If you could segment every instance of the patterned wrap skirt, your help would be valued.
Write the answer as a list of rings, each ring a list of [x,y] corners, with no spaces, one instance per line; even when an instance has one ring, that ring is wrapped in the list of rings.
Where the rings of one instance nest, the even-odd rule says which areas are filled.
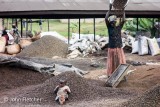
[[[126,64],[126,61],[123,49],[121,48],[108,48],[108,52],[107,65],[107,75],[110,76],[111,76],[111,75],[116,69],[120,64]]]

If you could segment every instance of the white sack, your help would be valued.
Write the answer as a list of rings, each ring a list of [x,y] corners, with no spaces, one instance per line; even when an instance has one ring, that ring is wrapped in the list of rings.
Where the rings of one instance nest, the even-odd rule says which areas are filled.
[[[138,41],[134,41],[132,44],[132,53],[131,51],[132,54],[137,53],[138,53],[139,48],[138,43]]]
[[[71,53],[67,55],[67,58],[72,59],[77,57],[81,55],[82,54],[78,51],[80,50],[75,49],[75,50],[71,52]]]
[[[160,51],[159,46],[156,39],[154,38],[152,39],[148,39],[149,47],[151,51],[151,55],[154,56],[160,54]]]
[[[13,54],[18,54],[20,51],[20,45],[18,44],[14,44],[12,45],[8,45],[6,49],[7,49],[7,53],[12,55]]]
[[[99,46],[102,48],[109,43],[109,38],[107,37],[103,37],[99,39],[98,42]]]
[[[94,34],[80,34],[80,39],[84,39],[83,38],[90,40],[88,41],[94,41]],[[70,44],[74,44],[79,38],[79,34],[75,33],[72,33],[72,37],[70,41]],[[95,40],[98,41],[101,37],[99,35],[95,35]]]
[[[139,46],[138,54],[140,55],[144,55],[148,54],[148,46],[147,37],[143,36],[140,36],[138,39],[138,48]]]
[[[132,47],[132,44],[135,40],[135,38],[129,35],[128,34],[125,44],[127,46]]]
[[[160,49],[160,38],[157,38],[157,41]]]
[[[0,37],[0,53],[4,53],[5,51],[6,40],[5,37]]]
[[[32,44],[32,41],[28,39],[24,38],[21,38],[21,39],[19,43],[21,48],[23,49],[28,46]]]

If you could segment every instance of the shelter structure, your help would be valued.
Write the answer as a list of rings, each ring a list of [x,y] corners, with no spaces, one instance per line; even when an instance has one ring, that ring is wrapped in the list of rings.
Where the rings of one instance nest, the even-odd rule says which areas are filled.
[[[109,0],[1,0],[0,3],[0,16],[1,18],[5,17],[26,18],[83,18],[87,17],[92,18],[103,18],[106,12],[109,8]],[[160,1],[158,0],[130,0],[128,5],[126,9],[126,13],[127,17],[153,17],[151,18],[155,17],[156,18],[160,16]]]
[[[80,19],[83,18],[93,18],[93,22],[94,26],[95,26],[95,18],[104,18],[106,13],[109,8],[109,0],[0,0],[0,18],[20,18],[22,23],[23,18],[28,19],[38,18],[41,19],[68,19],[69,24],[68,25],[68,32],[70,32],[69,28],[70,24],[70,19],[74,19],[78,18],[79,20],[79,34],[80,32]],[[160,18],[160,0],[130,0],[125,10],[126,10],[126,17],[133,18],[137,18],[137,25],[138,23],[138,18]],[[48,22],[48,31],[49,29],[49,20]],[[95,33],[95,27],[94,28],[94,35]],[[23,29],[22,26],[21,24],[21,29]],[[113,14],[113,10],[111,13]],[[70,33],[67,34],[70,35]]]

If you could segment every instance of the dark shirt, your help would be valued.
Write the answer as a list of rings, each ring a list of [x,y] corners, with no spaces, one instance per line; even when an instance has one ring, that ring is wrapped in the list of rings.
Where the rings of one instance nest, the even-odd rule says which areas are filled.
[[[7,31],[5,30],[3,30],[2,35],[2,36],[7,35]]]
[[[123,22],[119,25],[114,27],[110,24],[112,23],[109,23],[107,24],[109,37],[109,42],[108,47],[111,48],[121,48],[122,46],[122,44],[121,31],[124,23]]]

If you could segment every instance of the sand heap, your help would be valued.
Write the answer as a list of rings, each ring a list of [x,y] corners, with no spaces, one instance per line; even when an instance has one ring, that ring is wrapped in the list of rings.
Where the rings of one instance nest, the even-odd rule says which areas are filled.
[[[27,69],[23,69],[14,67],[5,67],[0,66],[0,91],[4,91],[10,89],[12,89],[24,86],[33,85],[43,83],[43,82],[53,76],[46,74],[42,74],[38,72],[32,71]]]
[[[122,98],[124,99],[128,98],[133,97],[133,93],[125,91],[125,90],[109,88],[105,87],[103,82],[92,80],[90,80],[83,78],[72,72],[67,72],[51,78],[47,80],[42,84],[40,84],[36,86],[28,87],[19,91],[15,92],[16,94],[8,96],[8,97],[12,97],[23,98],[23,97],[30,98],[34,98],[34,97],[43,99],[39,102],[21,102],[21,104],[29,104],[27,103],[36,104],[46,104],[57,105],[57,104],[54,100],[55,96],[53,92],[54,89],[58,83],[58,80],[62,78],[64,78],[68,80],[67,84],[70,88],[72,92],[69,99],[69,102],[77,101],[101,99],[102,98],[114,98],[118,99]]]
[[[36,57],[51,58],[55,56],[64,57],[67,55],[68,48],[68,44],[67,44],[64,42],[60,40],[55,37],[51,36],[45,36],[40,39],[34,42],[29,46],[27,47],[18,54],[17,56],[20,56],[25,57],[23,56],[32,57]]]
[[[160,107],[160,85],[157,85],[155,86],[149,90],[147,90],[144,94],[137,97],[128,101],[129,102],[125,102],[124,105],[123,103],[121,107]]]

